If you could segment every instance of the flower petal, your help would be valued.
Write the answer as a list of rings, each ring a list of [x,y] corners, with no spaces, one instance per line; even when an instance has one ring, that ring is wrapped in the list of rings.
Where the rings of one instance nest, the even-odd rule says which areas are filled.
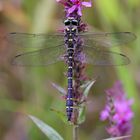
[[[82,16],[82,11],[80,10],[82,10],[80,6],[78,6],[78,12],[77,12],[79,16]]]
[[[69,0],[74,3],[78,0]]]
[[[103,110],[100,115],[100,120],[102,120],[103,121],[107,119],[109,115],[107,111],[105,110]]]
[[[77,7],[77,5],[73,5],[72,7],[68,9],[68,12],[69,14],[74,12],[74,11]]]
[[[86,7],[91,7],[92,6],[92,2],[82,2],[82,5]]]

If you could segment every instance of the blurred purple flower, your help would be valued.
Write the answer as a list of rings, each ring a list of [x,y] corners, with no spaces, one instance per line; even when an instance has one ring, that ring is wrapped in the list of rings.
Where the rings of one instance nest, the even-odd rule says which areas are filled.
[[[120,81],[117,81],[111,89],[106,90],[108,100],[105,109],[101,112],[100,117],[100,118],[103,122],[105,120],[109,120],[111,124],[108,128],[107,126],[107,132],[112,136],[123,136],[131,134],[132,128],[132,122],[131,122],[134,115],[132,111],[131,106],[133,102],[133,100],[131,99],[128,100],[126,97],[126,94],[123,89],[122,85]]]
[[[58,2],[64,5],[66,9],[67,16],[71,15],[71,14],[76,12],[79,16],[82,16],[82,6],[87,7],[91,7],[92,5],[92,4],[91,0],[88,2],[86,2],[82,0],[55,0]]]
[[[78,61],[84,64],[85,62],[86,64],[86,58],[85,53],[81,52],[78,53],[77,51],[75,56],[76,57],[74,57],[76,61]]]

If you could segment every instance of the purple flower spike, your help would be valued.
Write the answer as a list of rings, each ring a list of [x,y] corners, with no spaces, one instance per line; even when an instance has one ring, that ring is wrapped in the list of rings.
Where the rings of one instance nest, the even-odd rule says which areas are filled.
[[[90,2],[82,2],[82,0],[72,0],[70,1],[74,4],[73,5],[70,9],[69,7],[68,14],[74,13],[72,12],[77,11],[77,14],[80,16],[82,16],[82,6],[89,7],[93,6],[92,5],[90,0]]]
[[[92,5],[92,4],[91,0],[88,2],[86,2],[82,0],[55,0],[58,2],[64,5],[65,7],[67,16],[68,16],[74,13],[79,14],[77,15],[82,16],[82,9],[83,5],[85,7],[91,7]]]
[[[117,81],[111,89],[109,89],[106,91],[107,95],[107,104],[105,108],[101,113],[100,115],[100,119],[103,121],[105,120],[109,120],[111,126],[107,127],[107,132],[112,136],[117,136],[115,137],[130,135],[132,131],[132,122],[131,122],[134,115],[132,111],[131,106],[133,102],[133,100],[131,99],[128,100],[124,91],[122,85],[120,81]],[[129,138],[124,139],[127,140],[129,140]]]

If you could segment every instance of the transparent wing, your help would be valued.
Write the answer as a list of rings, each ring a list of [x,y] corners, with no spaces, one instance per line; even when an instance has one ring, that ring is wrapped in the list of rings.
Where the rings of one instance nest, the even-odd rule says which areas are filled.
[[[33,47],[34,48],[41,48],[45,47],[46,48],[58,46],[58,45],[63,44],[64,40],[64,35],[62,34],[50,34],[52,35],[44,34],[36,34],[20,33],[10,33],[7,35],[7,39],[10,44],[10,45],[24,48],[24,47],[27,48]]]
[[[135,34],[134,34],[130,32],[117,32],[115,33],[85,33],[79,34],[83,39],[85,45],[96,48],[97,46],[98,48],[101,47],[99,48],[104,47],[110,47],[122,45],[130,42],[136,39],[136,38]]]
[[[120,53],[108,51],[98,50],[95,49],[87,46],[84,46],[84,47],[83,51],[85,55],[86,63],[98,66],[113,66],[126,65],[130,63],[130,61],[128,57]]]
[[[46,48],[30,52],[22,53],[17,55],[12,59],[12,63],[13,65],[24,66],[46,66],[50,64],[57,63],[55,62],[62,61],[63,59],[63,58],[65,51],[64,45],[60,45],[56,47],[54,47]]]

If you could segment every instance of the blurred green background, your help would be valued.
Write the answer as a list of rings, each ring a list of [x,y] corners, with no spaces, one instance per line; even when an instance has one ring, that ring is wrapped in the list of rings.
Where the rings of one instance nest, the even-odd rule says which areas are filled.
[[[37,68],[15,67],[8,64],[7,59],[11,54],[12,49],[3,38],[3,35],[9,32],[19,32],[42,33],[47,33],[50,31],[59,29],[63,26],[62,22],[64,18],[64,14],[63,7],[54,0],[0,0],[0,78],[0,140],[47,140],[46,136],[29,120],[25,114],[31,114],[41,119],[58,131],[63,136],[65,140],[72,140],[72,127],[63,123],[59,117],[54,112],[50,111],[50,108],[54,108],[65,112],[65,100],[61,98],[60,94],[51,86],[51,82],[59,83],[59,85],[65,88],[67,87],[67,81],[64,75],[66,68],[63,64],[57,64],[44,68]],[[92,8],[83,9],[83,20],[92,28],[97,30],[109,32],[120,31],[127,31],[134,32],[137,36],[137,40],[128,45],[116,50],[125,54],[131,59],[131,64],[122,67],[98,68],[89,69],[89,73],[96,71],[100,77],[94,85],[90,94],[90,107],[87,106],[87,118],[84,124],[80,125],[80,140],[100,140],[108,137],[108,136],[105,130],[106,123],[99,122],[99,112],[103,109],[106,99],[104,90],[111,87],[116,80],[121,80],[128,97],[134,99],[133,110],[136,113],[133,121],[133,128],[134,126],[132,140],[139,140],[140,136],[140,104],[139,100],[140,78],[140,45],[140,40],[139,36],[140,32],[140,0],[94,0]]]

